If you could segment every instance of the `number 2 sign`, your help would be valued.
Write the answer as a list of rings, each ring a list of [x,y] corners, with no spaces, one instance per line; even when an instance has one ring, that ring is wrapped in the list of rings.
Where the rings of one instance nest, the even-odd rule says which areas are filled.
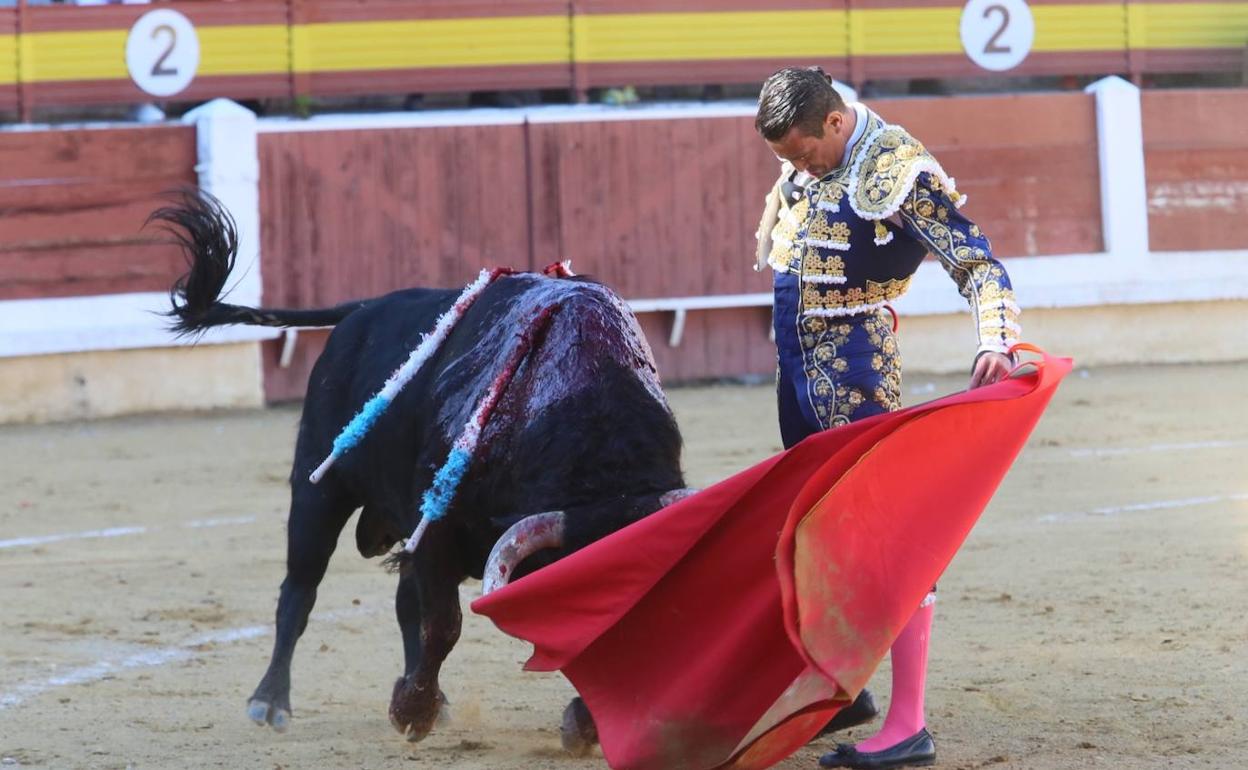
[[[1019,65],[1029,54],[1034,40],[1035,29],[1032,14],[1025,0],[970,0],[965,6],[961,15],[960,34],[962,45],[969,58],[980,67],[993,71],[1006,71]]]
[[[131,28],[126,42],[126,62],[129,73],[134,83],[145,92],[154,96],[165,97],[174,95],[185,89],[194,78],[199,64],[200,54],[199,42],[193,25],[185,15],[171,9],[157,9],[149,12],[140,17]]]

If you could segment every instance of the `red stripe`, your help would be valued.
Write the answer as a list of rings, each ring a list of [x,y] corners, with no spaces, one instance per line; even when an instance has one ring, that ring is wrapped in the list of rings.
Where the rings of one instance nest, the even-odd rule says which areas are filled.
[[[772,73],[784,67],[819,65],[833,78],[844,79],[848,77],[848,60],[842,57],[821,59],[805,57],[799,58],[748,59],[647,62],[589,63],[582,65],[586,87],[634,85],[683,85],[751,83],[761,84]]]
[[[424,19],[509,17],[518,16],[568,15],[568,2],[563,0],[425,0],[418,2],[411,0],[370,0],[364,3],[357,0],[320,0],[316,2],[306,2],[296,6],[299,23],[345,22]]]
[[[1126,49],[1101,52],[1033,52],[1017,67],[1007,72],[990,72],[978,67],[963,54],[883,56],[863,56],[854,59],[855,80],[876,79],[909,79],[914,78],[969,77],[1000,80],[1008,84],[1008,78],[1038,75],[1079,75],[1116,74],[1128,71]]]
[[[897,9],[913,8],[961,8],[963,3],[954,0],[853,0],[853,10]],[[1109,6],[1121,6],[1122,2],[1114,2],[1110,0],[1027,0],[1030,6],[1047,5]],[[1196,2],[1201,0],[1190,0]]]
[[[394,94],[535,88],[571,88],[571,64],[501,66],[427,68],[392,70],[371,70],[348,72],[314,73],[306,76],[308,92],[313,95],[345,95],[363,93],[390,93]]]
[[[168,98],[158,99],[141,91],[131,80],[88,80],[45,82],[26,84],[33,105],[107,104],[151,102],[168,103],[204,101],[218,96],[232,98],[287,98],[291,96],[289,72],[283,71],[277,73],[250,75],[204,76],[197,77],[186,90]]]
[[[1148,73],[1172,73],[1239,72],[1243,70],[1246,56],[1244,47],[1223,49],[1136,49],[1131,52],[1132,69]]]
[[[603,14],[721,12],[753,12],[807,10],[844,10],[848,4],[845,0],[775,0],[771,3],[764,0],[582,0],[574,3],[577,14]],[[951,0],[941,0],[947,4]]]
[[[155,8],[172,9],[184,14],[197,26],[217,26],[271,24],[288,24],[288,4],[281,0],[248,0],[244,3],[224,2],[189,2],[185,1],[161,3],[157,6],[145,5],[77,6],[29,6],[27,10],[28,30],[32,32],[55,32],[128,29],[142,16]]]

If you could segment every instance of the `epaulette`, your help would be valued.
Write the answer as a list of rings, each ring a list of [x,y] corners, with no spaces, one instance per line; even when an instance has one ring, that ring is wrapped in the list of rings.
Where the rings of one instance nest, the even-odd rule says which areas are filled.
[[[896,213],[913,187],[919,175],[925,172],[932,176],[957,207],[965,200],[956,190],[954,179],[948,176],[940,165],[924,146],[901,127],[884,123],[875,117],[869,132],[855,149],[847,187],[847,196],[854,211],[862,218],[872,220],[883,220]]]

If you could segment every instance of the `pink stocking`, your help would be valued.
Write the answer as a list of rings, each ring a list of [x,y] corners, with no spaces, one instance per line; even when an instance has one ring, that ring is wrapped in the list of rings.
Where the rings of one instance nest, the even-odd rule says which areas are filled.
[[[891,647],[892,675],[892,692],[885,720],[881,731],[871,738],[855,745],[859,752],[874,752],[890,748],[911,737],[925,727],[924,706],[925,683],[929,642],[934,609],[932,601],[926,602],[915,612]]]

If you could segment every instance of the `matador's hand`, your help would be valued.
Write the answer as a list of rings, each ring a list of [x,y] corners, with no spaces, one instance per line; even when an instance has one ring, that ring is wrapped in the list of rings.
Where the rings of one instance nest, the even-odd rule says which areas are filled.
[[[994,383],[1006,377],[1014,366],[1010,357],[1003,353],[991,352],[985,352],[977,357],[968,389],[974,389],[981,386]]]

